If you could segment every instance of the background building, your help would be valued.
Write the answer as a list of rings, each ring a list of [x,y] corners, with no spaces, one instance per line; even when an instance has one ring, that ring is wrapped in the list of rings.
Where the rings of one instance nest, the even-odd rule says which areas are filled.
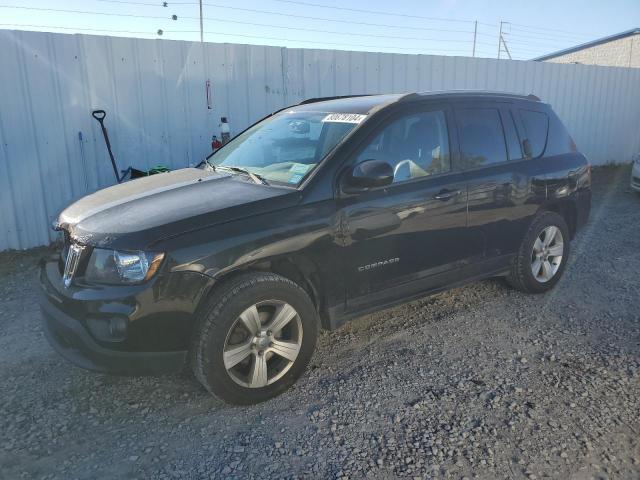
[[[573,63],[604,66],[631,67],[640,68],[640,28],[636,28],[596,40],[532,59],[538,61],[545,61],[557,63]]]

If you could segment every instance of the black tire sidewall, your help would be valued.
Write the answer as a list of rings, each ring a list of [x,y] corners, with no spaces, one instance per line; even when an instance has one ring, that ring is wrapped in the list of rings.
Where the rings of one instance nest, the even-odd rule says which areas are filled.
[[[535,293],[543,293],[553,288],[561,278],[566,267],[571,250],[569,229],[563,217],[553,212],[546,212],[533,223],[523,244],[523,249],[520,260],[524,264],[520,266],[526,289]],[[531,255],[534,243],[542,231],[549,226],[554,226],[560,229],[563,239],[563,253],[561,263],[559,268],[555,275],[547,282],[539,282],[534,276],[531,270]]]
[[[199,353],[203,366],[200,379],[212,393],[230,403],[237,404],[252,404],[262,402],[278,395],[285,391],[297,380],[307,367],[315,347],[318,331],[317,312],[305,291],[286,279],[276,277],[272,280],[250,281],[243,283],[230,300],[219,308],[214,305],[206,314],[204,321],[213,322],[212,328],[208,328],[204,338],[200,339]],[[296,310],[301,320],[303,332],[302,345],[297,358],[293,365],[282,378],[270,385],[260,388],[247,388],[236,383],[227,373],[223,360],[224,345],[228,333],[240,314],[252,305],[266,300],[276,300],[288,303]]]

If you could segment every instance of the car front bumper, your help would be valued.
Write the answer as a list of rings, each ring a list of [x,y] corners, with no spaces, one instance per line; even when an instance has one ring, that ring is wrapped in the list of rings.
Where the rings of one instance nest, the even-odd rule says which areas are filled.
[[[197,306],[210,281],[209,277],[192,272],[167,274],[154,279],[148,285],[91,287],[71,285],[68,289],[64,287],[57,260],[41,261],[40,270],[40,296],[39,300],[45,335],[52,347],[64,358],[80,367],[100,372],[124,375],[150,375],[179,372],[185,364]],[[112,318],[116,318],[126,326],[126,333],[120,338],[108,338],[108,329],[96,329],[93,325],[107,325]]]
[[[43,328],[47,339],[50,344],[63,358],[80,367],[99,372],[127,375],[151,375],[163,373],[174,373],[180,371],[185,363],[187,351],[167,352],[129,352],[108,349],[99,345],[79,322],[63,312],[47,301],[42,301],[41,306],[43,317]]]

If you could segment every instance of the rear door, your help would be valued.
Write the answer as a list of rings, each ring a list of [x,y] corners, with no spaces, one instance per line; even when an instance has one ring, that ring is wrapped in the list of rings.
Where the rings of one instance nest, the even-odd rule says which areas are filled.
[[[545,198],[545,181],[543,167],[525,158],[515,124],[511,102],[476,101],[472,103],[460,104],[455,107],[455,115],[460,144],[461,167],[466,173],[468,200],[468,224],[471,254],[475,260],[482,264],[484,270],[504,268],[509,255],[517,250],[531,217]]]
[[[451,152],[455,150],[455,133],[452,129],[452,111],[446,104],[421,107],[392,116],[370,135],[348,164],[353,165],[366,160],[380,160],[391,164],[395,172],[393,185],[351,195],[342,195],[339,200],[345,236],[343,254],[347,287],[347,310],[358,310],[395,301],[436,286],[442,279],[442,274],[452,271],[467,261],[468,254],[466,232],[466,189],[464,175],[452,169]]]

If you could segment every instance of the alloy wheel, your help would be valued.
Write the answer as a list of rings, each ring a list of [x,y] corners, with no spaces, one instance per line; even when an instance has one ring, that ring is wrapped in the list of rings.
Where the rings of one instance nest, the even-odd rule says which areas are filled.
[[[274,299],[252,305],[240,314],[227,334],[223,354],[223,359],[226,370],[233,381],[242,386],[250,388],[261,388],[276,382],[292,367],[301,349],[303,332],[302,323],[297,311],[289,304]]]
[[[534,277],[537,281],[543,283],[547,282],[553,278],[560,267],[563,258],[564,244],[563,237],[560,229],[555,226],[551,225],[542,230],[534,242],[531,260],[531,270]]]

